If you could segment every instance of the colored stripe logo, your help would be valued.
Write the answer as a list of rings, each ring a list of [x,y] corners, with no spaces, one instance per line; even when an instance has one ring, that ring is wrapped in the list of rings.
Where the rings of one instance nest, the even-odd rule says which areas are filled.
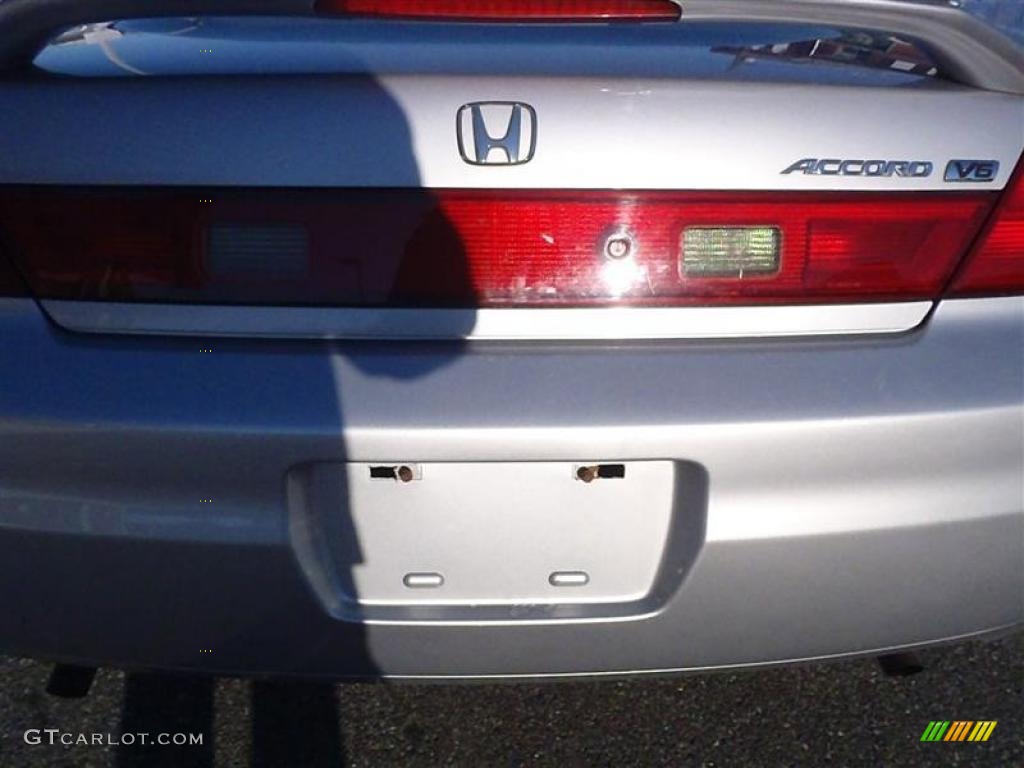
[[[965,741],[976,742],[988,741],[998,721],[930,721],[920,740],[931,742],[942,741],[961,742]]]

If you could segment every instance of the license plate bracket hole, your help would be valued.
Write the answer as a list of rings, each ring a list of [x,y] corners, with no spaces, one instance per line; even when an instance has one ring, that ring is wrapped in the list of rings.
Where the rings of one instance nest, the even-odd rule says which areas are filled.
[[[575,478],[586,483],[590,483],[598,479],[625,479],[625,465],[621,463],[601,463],[603,464],[583,465],[574,466],[574,474]]]

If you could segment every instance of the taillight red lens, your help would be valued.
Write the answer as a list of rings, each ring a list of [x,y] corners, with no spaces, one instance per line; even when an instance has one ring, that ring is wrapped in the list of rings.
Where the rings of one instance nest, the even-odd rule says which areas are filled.
[[[471,21],[541,22],[592,21],[674,21],[680,19],[681,7],[670,0],[316,0],[317,13],[385,18],[424,19]]]
[[[58,191],[38,188],[0,191],[0,226],[15,240],[18,262],[36,294],[50,298],[355,306],[509,306],[693,305],[845,302],[936,298],[989,213],[994,196],[987,194],[681,193],[676,192],[417,190],[128,191],[111,189]]]
[[[1018,167],[997,207],[995,214],[975,248],[954,280],[950,293],[955,296],[1003,295],[1024,293],[1024,161]]]

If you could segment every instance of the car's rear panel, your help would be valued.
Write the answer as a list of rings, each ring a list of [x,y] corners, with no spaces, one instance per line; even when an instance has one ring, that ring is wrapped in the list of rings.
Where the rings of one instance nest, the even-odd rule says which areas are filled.
[[[269,674],[428,676],[591,674],[706,668],[881,651],[1010,629],[1024,621],[1024,317],[1019,160],[1024,142],[1024,97],[1015,87],[1012,55],[971,66],[957,41],[903,39],[902,30],[778,20],[550,25],[293,17],[136,20],[72,29],[0,83],[0,230],[5,248],[0,282],[0,601],[10,619],[0,631],[4,651],[63,660]],[[476,153],[473,105],[486,106],[490,138],[511,129],[514,103],[528,127],[519,153]]]

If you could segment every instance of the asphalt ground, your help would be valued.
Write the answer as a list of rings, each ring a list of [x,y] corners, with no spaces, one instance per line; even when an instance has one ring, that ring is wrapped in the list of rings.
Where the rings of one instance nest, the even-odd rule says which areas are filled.
[[[1024,766],[1024,634],[989,643],[970,643],[930,650],[922,655],[927,670],[910,678],[886,678],[873,660],[865,659],[754,671],[611,681],[453,685],[256,683],[242,680],[208,680],[101,670],[91,694],[83,700],[60,700],[44,693],[49,667],[38,662],[0,657],[0,766],[179,766],[498,765],[910,766],[963,765]],[[920,738],[930,720],[997,720],[997,725],[987,743],[921,743]],[[202,746],[117,745],[122,733],[203,733]],[[114,744],[49,744],[44,729],[60,729],[54,740],[97,734]],[[39,729],[40,744],[25,743],[27,729]]]

